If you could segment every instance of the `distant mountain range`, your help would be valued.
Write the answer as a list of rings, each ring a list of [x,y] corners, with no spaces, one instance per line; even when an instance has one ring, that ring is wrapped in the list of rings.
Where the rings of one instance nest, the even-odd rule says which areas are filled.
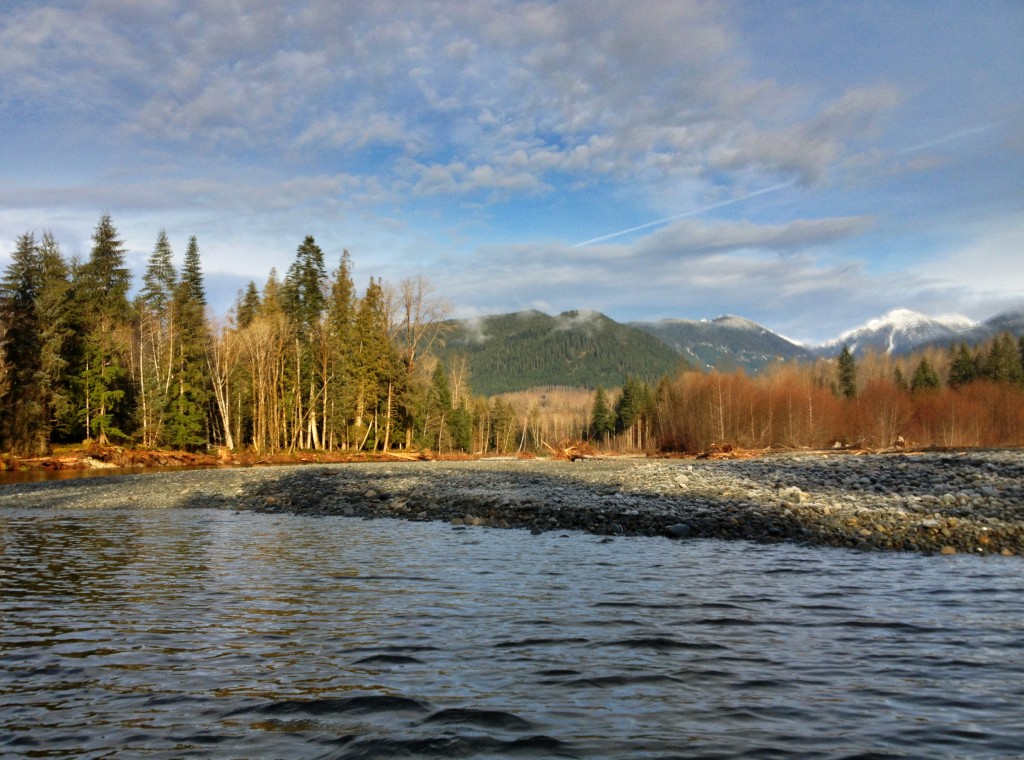
[[[974,345],[1004,332],[1024,336],[1024,309],[1002,313],[979,323],[959,315],[932,317],[905,309],[895,309],[815,348],[802,346],[749,319],[730,315],[702,321],[676,319],[622,324],[594,311],[571,311],[552,317],[537,310],[448,322],[440,355],[444,361],[456,353],[468,357],[472,387],[477,394],[489,395],[550,385],[617,388],[629,376],[652,381],[685,365],[705,369],[758,371],[773,362],[835,357],[847,345],[855,355],[873,350],[899,356],[927,346],[948,346],[961,341]]]

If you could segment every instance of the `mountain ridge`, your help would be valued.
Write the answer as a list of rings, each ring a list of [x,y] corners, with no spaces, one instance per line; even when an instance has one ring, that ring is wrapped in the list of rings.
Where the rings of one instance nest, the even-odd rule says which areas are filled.
[[[846,344],[856,356],[873,349],[897,356],[930,346],[947,347],[961,341],[976,345],[1005,331],[1024,336],[1024,308],[1004,311],[979,323],[957,314],[933,317],[907,309],[893,309],[818,346],[803,346],[746,317],[727,314],[708,320],[673,318],[650,322],[619,323],[600,312],[583,309],[567,311],[553,317],[535,309],[447,322],[445,344],[438,353],[442,361],[460,353],[468,359],[474,390],[487,396],[546,385],[619,387],[630,376],[652,381],[679,368],[681,363],[698,368],[755,373],[774,363],[835,357]]]

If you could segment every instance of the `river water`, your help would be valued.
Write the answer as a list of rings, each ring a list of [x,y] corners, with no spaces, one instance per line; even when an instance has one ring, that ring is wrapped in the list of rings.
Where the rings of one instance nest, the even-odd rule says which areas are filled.
[[[1024,565],[1019,558],[931,557],[736,543],[545,534],[428,524],[194,510],[0,510],[0,757],[339,757],[708,757],[1024,757]]]

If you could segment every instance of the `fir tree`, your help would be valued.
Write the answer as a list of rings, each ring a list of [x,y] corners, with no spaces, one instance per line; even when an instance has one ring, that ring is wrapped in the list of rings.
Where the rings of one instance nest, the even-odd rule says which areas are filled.
[[[1012,383],[1019,384],[1024,383],[1024,370],[1022,366],[1017,346],[1008,332],[994,338],[984,364],[984,376],[996,383]]]
[[[93,235],[93,245],[89,259],[80,269],[73,285],[73,296],[80,309],[84,332],[81,356],[77,374],[78,402],[87,435],[95,435],[101,444],[106,443],[110,435],[125,436],[118,424],[130,419],[120,407],[128,386],[124,364],[124,356],[127,346],[125,333],[130,311],[127,295],[131,279],[129,270],[124,266],[125,250],[109,215],[105,214],[101,218]]]
[[[47,452],[49,436],[49,414],[41,394],[44,386],[42,324],[38,301],[42,288],[43,273],[40,251],[33,234],[27,233],[18,238],[11,262],[0,285],[0,361],[7,379],[0,392],[0,447],[17,455],[34,456]]]
[[[837,359],[837,369],[840,393],[846,398],[853,398],[857,393],[856,365],[853,355],[848,346],[844,345],[842,350]]]
[[[169,403],[164,440],[173,447],[195,449],[208,441],[206,412],[209,395],[209,376],[207,366],[207,355],[209,336],[205,315],[206,300],[197,241],[193,235],[189,241],[179,281],[176,287],[172,307],[175,332],[178,337],[175,358],[176,386]]]
[[[604,387],[598,386],[595,391],[592,409],[590,430],[593,437],[603,441],[615,432],[615,416],[608,402]]]
[[[67,370],[69,363],[66,357],[66,347],[70,341],[72,332],[69,323],[69,297],[70,291],[69,268],[61,253],[59,245],[50,232],[45,232],[39,249],[42,274],[42,286],[36,303],[41,323],[43,387],[42,397],[49,410],[48,438],[57,424],[72,412],[72,404],[68,389],[70,385]]]
[[[328,390],[328,398],[333,417],[328,425],[344,445],[348,446],[348,437],[345,428],[347,421],[355,416],[355,405],[353,356],[356,304],[355,286],[352,278],[350,257],[347,249],[342,255],[340,263],[331,283],[329,299],[327,305],[327,317],[332,355],[332,371],[333,381]]]
[[[171,308],[177,286],[177,276],[173,263],[173,254],[166,232],[161,230],[143,276],[143,286],[136,303],[139,333],[138,406],[143,446],[154,446],[162,436],[172,380],[176,337],[171,317]]]
[[[282,298],[285,311],[296,327],[301,339],[305,340],[318,322],[326,304],[325,294],[327,279],[323,253],[312,236],[306,236],[302,244],[298,247],[295,260],[289,268],[283,288]]]
[[[893,380],[896,388],[901,391],[909,391],[909,386],[902,370],[899,366],[895,366],[893,373]]]
[[[473,424],[472,415],[466,405],[464,398],[451,412],[448,426],[454,448],[464,452],[470,452],[472,448]]]
[[[173,263],[173,253],[165,230],[160,230],[156,244],[147,262],[147,267],[143,276],[143,286],[140,293],[141,302],[160,318],[165,318],[176,287],[177,278]]]
[[[960,387],[976,380],[978,376],[976,359],[971,353],[966,343],[961,342],[953,351],[948,380],[949,387],[954,388]]]
[[[364,296],[360,301],[355,317],[353,344],[353,382],[355,393],[355,426],[365,433],[367,424],[371,420],[377,424],[376,430],[378,437],[373,444],[375,448],[381,441],[379,437],[382,433],[387,439],[387,428],[381,431],[379,415],[386,400],[390,400],[390,393],[395,379],[397,359],[389,336],[389,323],[383,288],[379,282],[371,278]],[[385,413],[385,425],[391,424]]]
[[[261,301],[259,292],[254,281],[250,280],[244,292],[240,292],[235,305],[236,322],[239,329],[244,329],[250,325],[259,313],[261,308]]]
[[[922,357],[916,368],[911,381],[910,392],[917,393],[923,391],[937,390],[942,386],[938,375],[925,357]]]
[[[452,408],[452,400],[446,368],[440,360],[436,364],[431,377],[431,382],[427,397],[424,427],[424,437],[429,446],[440,452],[446,448],[450,448],[448,430]]]

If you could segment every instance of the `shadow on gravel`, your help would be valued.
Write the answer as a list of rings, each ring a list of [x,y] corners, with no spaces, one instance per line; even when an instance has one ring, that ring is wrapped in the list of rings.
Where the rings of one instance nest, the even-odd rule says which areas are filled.
[[[912,514],[905,511],[910,496],[931,496],[986,487],[1000,493],[1024,483],[1024,466],[1019,458],[1000,459],[968,454],[961,456],[904,457],[900,456],[788,458],[697,463],[656,460],[613,460],[579,463],[525,462],[494,464],[483,462],[350,465],[292,467],[248,484],[231,497],[195,493],[182,501],[184,507],[226,507],[260,512],[444,521],[468,525],[521,528],[533,531],[580,530],[602,535],[633,535],[754,540],[894,550],[935,551],[950,545],[961,551],[1019,550],[1022,542],[1019,518],[1013,531],[989,531],[970,520],[987,512],[984,498],[972,505],[935,503]],[[922,515],[934,512],[961,518],[949,524],[922,522]],[[841,507],[822,510],[824,500]],[[757,498],[745,498],[742,494],[755,491]]]

